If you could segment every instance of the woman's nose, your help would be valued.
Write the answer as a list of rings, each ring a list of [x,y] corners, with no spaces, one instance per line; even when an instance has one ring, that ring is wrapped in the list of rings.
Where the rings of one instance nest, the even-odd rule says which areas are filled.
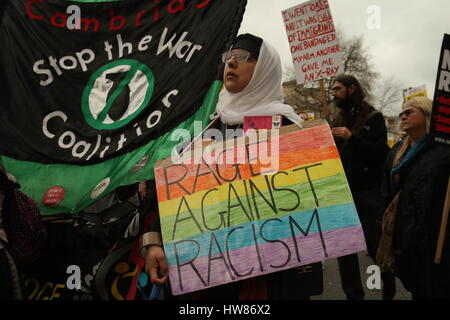
[[[228,66],[231,67],[236,67],[237,65],[237,61],[235,57],[233,55],[227,62]]]

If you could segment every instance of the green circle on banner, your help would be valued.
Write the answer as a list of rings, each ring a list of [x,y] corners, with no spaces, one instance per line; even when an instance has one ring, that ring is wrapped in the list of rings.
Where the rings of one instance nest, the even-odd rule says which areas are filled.
[[[96,129],[103,130],[118,129],[128,124],[140,114],[147,106],[153,94],[155,78],[152,72],[147,66],[136,60],[126,59],[116,61],[112,62],[98,69],[90,78],[87,85],[83,91],[81,105],[83,114],[89,125]],[[130,92],[130,97],[127,109],[119,120],[114,121],[109,117],[108,113],[115,101],[128,85]],[[108,99],[108,94],[114,83],[106,77],[111,74],[126,73],[125,77],[114,91]]]

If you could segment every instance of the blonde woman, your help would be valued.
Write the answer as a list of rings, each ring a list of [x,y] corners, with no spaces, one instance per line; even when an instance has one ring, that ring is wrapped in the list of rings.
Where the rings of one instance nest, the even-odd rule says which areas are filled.
[[[400,278],[405,288],[412,293],[413,299],[450,299],[450,234],[448,230],[441,264],[434,264],[434,258],[450,170],[450,147],[433,141],[428,134],[430,125],[432,106],[432,101],[424,97],[417,97],[405,102],[399,115],[401,122],[401,128],[406,133],[406,137],[394,146],[388,157],[383,186],[383,190],[388,206],[383,218],[383,233],[378,250],[377,261],[383,267],[393,267],[396,276]]]

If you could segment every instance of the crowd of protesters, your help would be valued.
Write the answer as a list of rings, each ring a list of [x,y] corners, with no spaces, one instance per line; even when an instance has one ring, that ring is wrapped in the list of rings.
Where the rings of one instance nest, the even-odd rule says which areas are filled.
[[[450,171],[450,148],[429,138],[429,132],[432,102],[426,98],[414,98],[406,102],[400,115],[401,125],[406,137],[400,141],[390,150],[387,144],[387,131],[383,115],[366,101],[364,90],[357,79],[350,75],[340,75],[334,79],[331,92],[338,110],[330,124],[363,229],[369,254],[382,268],[383,299],[390,300],[395,296],[395,277],[399,278],[414,299],[450,298],[450,235],[448,231],[440,264],[433,262]],[[296,114],[291,106],[284,104],[281,83],[281,64],[277,51],[266,41],[254,35],[246,34],[237,37],[231,50],[223,55],[224,69],[223,81],[224,85],[216,110],[218,115],[214,127],[220,130],[237,129],[242,126],[244,116],[264,116],[283,115],[283,125],[296,124],[300,127],[302,122],[308,118]],[[304,300],[323,292],[323,279],[321,262],[309,266],[279,272],[200,291],[181,298],[190,299],[249,299],[256,300],[275,299]],[[153,204],[141,210],[152,215],[149,227],[141,228],[148,233],[141,232],[141,252],[145,262],[145,270],[153,284],[166,288],[168,284],[168,267],[161,239],[154,183],[148,181],[146,194],[154,197],[143,197]],[[21,295],[17,269],[8,253],[7,225],[2,224],[2,210],[0,213],[0,299],[18,299]],[[342,287],[348,299],[357,300],[365,299],[357,253],[338,258]],[[11,183],[6,175],[2,173],[0,203]],[[136,196],[137,186],[132,186],[122,200]],[[103,205],[98,212],[124,201],[114,201]],[[84,233],[77,238],[89,236],[93,242],[99,234]],[[78,255],[89,254],[89,244],[85,244]],[[59,238],[52,235],[52,241],[69,241],[62,234]],[[103,235],[106,248],[115,242]],[[63,249],[57,246],[55,251],[74,249],[72,244]],[[170,299],[170,290],[165,290],[165,297]],[[49,227],[48,231],[53,233],[54,227]],[[114,234],[124,231],[118,228]],[[103,228],[97,232],[106,232]]]

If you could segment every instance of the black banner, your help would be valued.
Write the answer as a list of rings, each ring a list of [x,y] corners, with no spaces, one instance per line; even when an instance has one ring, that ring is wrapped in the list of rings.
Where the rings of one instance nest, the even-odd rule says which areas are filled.
[[[7,2],[0,30],[0,80],[2,95],[0,122],[0,154],[15,159],[47,164],[63,163],[84,165],[98,163],[132,151],[159,137],[190,117],[200,106],[211,84],[217,78],[221,52],[226,50],[240,25],[246,0],[183,0],[157,1],[127,0],[112,2],[74,2],[50,0],[15,0]]]
[[[445,34],[441,51],[437,80],[433,104],[433,109],[431,121],[430,134],[434,137],[435,141],[450,144],[450,35]]]

